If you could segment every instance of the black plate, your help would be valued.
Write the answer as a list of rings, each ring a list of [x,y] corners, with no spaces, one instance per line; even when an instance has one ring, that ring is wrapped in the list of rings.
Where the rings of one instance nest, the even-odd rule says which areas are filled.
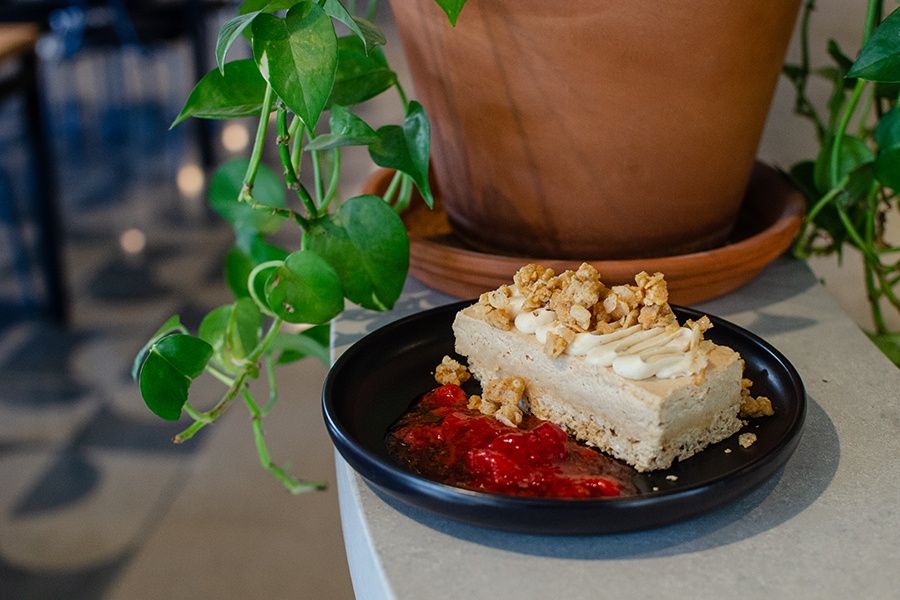
[[[346,351],[330,370],[323,391],[324,418],[333,442],[346,461],[374,487],[405,503],[451,519],[495,529],[540,534],[603,534],[637,530],[669,524],[710,511],[746,495],[776,473],[788,459],[798,444],[806,410],[806,395],[800,376],[786,358],[761,338],[720,318],[710,317],[715,327],[706,333],[708,338],[739,351],[746,363],[745,375],[754,381],[753,394],[769,396],[775,409],[775,416],[751,421],[742,431],[756,432],[759,440],[747,449],[737,445],[738,434],[667,470],[637,475],[635,481],[642,493],[633,497],[594,499],[555,499],[516,497],[466,490],[430,481],[404,469],[390,458],[384,440],[387,430],[417,397],[436,386],[432,373],[446,353],[454,357],[451,325],[456,312],[471,302],[460,302],[419,313],[388,325],[366,336]],[[673,307],[680,321],[703,316],[693,309]]]

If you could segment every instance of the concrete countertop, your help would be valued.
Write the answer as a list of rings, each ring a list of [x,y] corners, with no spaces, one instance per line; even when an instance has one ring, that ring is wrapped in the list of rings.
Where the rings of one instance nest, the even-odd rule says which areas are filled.
[[[559,537],[513,534],[464,525],[414,509],[379,495],[336,454],[338,483],[345,542],[356,596],[360,599],[555,598],[575,599],[664,597],[697,599],[730,597],[751,598],[893,598],[900,586],[900,547],[895,540],[900,532],[900,468],[896,457],[900,454],[900,372],[877,350],[823,289],[805,263],[783,257],[767,267],[759,277],[739,290],[697,307],[752,331],[777,347],[797,367],[807,388],[809,404],[805,430],[797,450],[782,471],[747,497],[703,517],[653,530],[609,536]],[[395,310],[383,315],[350,308],[334,325],[333,353],[335,357],[366,333],[394,319],[455,300],[411,280]]]

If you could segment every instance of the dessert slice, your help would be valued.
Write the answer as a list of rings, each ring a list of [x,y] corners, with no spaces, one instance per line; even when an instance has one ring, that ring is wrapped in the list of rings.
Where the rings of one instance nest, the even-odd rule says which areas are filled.
[[[712,325],[707,318],[679,325],[668,303],[667,289],[662,275],[637,274],[634,285],[606,287],[593,267],[585,263],[577,270],[558,274],[534,264],[521,268],[511,284],[482,295],[479,302],[458,312],[453,325],[457,353],[467,357],[470,370],[486,390],[496,381],[523,380],[525,388],[517,407],[501,406],[497,400],[474,402],[484,412],[496,411],[509,419],[510,408],[523,410],[561,426],[576,438],[644,471],[664,469],[736,433],[742,425],[739,415],[742,399],[743,362],[737,352],[704,339],[702,333]]]

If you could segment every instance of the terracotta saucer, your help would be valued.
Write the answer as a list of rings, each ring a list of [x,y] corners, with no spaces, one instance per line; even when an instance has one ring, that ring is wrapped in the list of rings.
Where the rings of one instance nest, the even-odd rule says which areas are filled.
[[[672,304],[687,305],[710,300],[738,288],[751,280],[768,264],[789,248],[801,225],[804,206],[802,194],[779,171],[758,162],[747,189],[737,224],[728,243],[715,249],[676,256],[619,260],[584,260],[594,265],[607,285],[633,283],[635,274],[641,271],[665,273]],[[520,257],[486,253],[469,248],[451,229],[440,201],[436,194],[434,210],[429,210],[422,201],[414,201],[403,217],[409,231],[411,255],[410,275],[433,289],[460,298],[472,298],[511,281],[514,274],[524,264],[534,262],[556,270],[577,269],[581,262],[537,257]],[[381,194],[387,187],[393,174],[390,170],[382,169],[373,174],[363,187],[363,193]]]

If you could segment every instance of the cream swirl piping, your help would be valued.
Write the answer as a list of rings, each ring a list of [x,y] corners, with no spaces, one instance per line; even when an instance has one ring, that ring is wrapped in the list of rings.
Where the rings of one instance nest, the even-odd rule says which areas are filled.
[[[698,351],[698,333],[691,327],[674,325],[643,330],[639,324],[605,334],[577,333],[574,340],[568,344],[564,352],[573,356],[582,356],[588,364],[611,367],[616,373],[629,379],[638,380],[654,377],[665,379],[696,374],[704,367],[705,361]],[[563,326],[557,321],[555,312],[546,308],[540,308],[533,311],[524,312],[514,311],[516,329],[525,334],[534,334],[540,343],[544,344],[549,331],[559,331]]]

